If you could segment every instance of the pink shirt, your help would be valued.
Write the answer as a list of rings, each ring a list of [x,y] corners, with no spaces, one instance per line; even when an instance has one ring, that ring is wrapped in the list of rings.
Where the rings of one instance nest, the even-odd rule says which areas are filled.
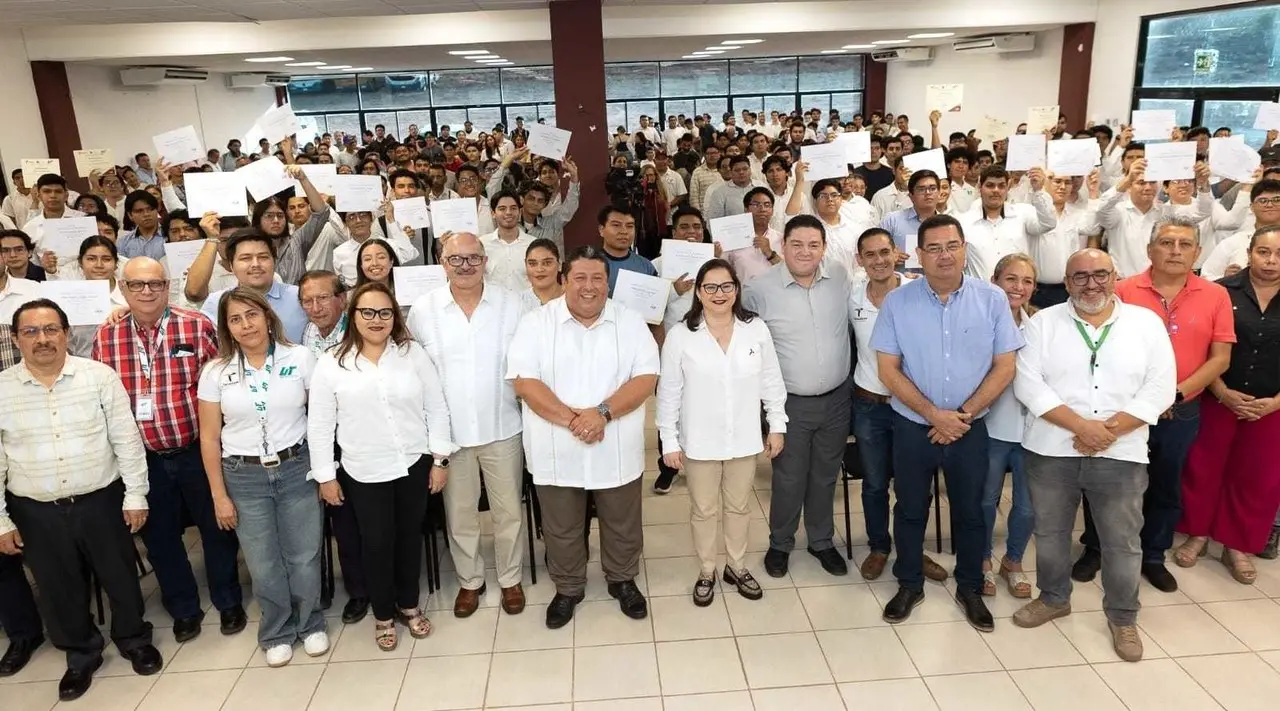
[[[732,265],[737,273],[740,282],[744,284],[768,270],[773,266],[760,250],[754,247],[750,247],[726,252],[721,256]],[[768,228],[765,233],[771,247],[779,256],[782,245],[782,235],[772,228]]]

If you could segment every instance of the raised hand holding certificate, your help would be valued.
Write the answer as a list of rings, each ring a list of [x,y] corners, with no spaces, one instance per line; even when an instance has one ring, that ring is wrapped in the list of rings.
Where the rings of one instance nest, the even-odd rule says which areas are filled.
[[[1029,133],[1025,135],[1016,135],[1010,136],[1007,150],[1006,167],[1008,171],[1024,171],[1034,167],[1044,167],[1046,160],[1046,136],[1042,133]]]
[[[1161,140],[1166,141],[1171,139],[1173,130],[1177,127],[1175,110],[1133,110],[1131,117],[1131,126],[1133,130],[1133,139],[1139,141]]]
[[[754,217],[749,213],[739,214],[710,220],[708,225],[711,232],[713,241],[721,246],[722,250],[726,252],[752,247],[754,243],[755,232],[754,227]]]
[[[257,124],[264,137],[273,144],[279,142],[285,138],[300,131],[298,119],[289,105],[285,104],[271,109],[258,120]]]
[[[1159,182],[1167,180],[1195,179],[1196,144],[1193,140],[1183,142],[1157,143],[1147,144],[1145,157],[1147,164],[1145,180]]]
[[[662,324],[671,289],[671,282],[661,277],[655,277],[629,270],[619,270],[612,298],[611,299],[639,313],[648,324],[655,325]]]
[[[1248,183],[1252,182],[1254,172],[1261,162],[1260,154],[1242,141],[1234,137],[1210,138],[1209,161],[1212,174],[1224,178],[1238,182]]]
[[[53,280],[40,283],[42,296],[55,302],[64,310],[71,326],[97,326],[105,322],[111,311],[110,294],[110,283],[105,280]]]
[[[1027,134],[1042,133],[1046,130],[1056,128],[1060,111],[1060,105],[1031,107],[1028,110],[1028,117],[1026,130]]]
[[[691,242],[684,240],[666,239],[662,241],[661,252],[662,259],[660,276],[664,279],[673,280],[686,276],[691,279],[695,277],[702,265],[714,258],[714,243]]]
[[[169,165],[179,165],[190,162],[198,162],[205,159],[204,151],[200,140],[193,126],[186,126],[153,137],[153,143],[156,149],[158,157],[162,157]]]
[[[202,238],[183,242],[169,242],[165,244],[166,264],[171,279],[185,278],[190,267],[196,259],[206,243]]]
[[[248,216],[248,204],[243,176],[237,171],[231,172],[190,173],[184,176],[184,184],[188,206],[188,211],[191,216],[203,216],[207,211],[216,213],[221,217]]]
[[[417,266],[393,267],[393,278],[395,285],[396,299],[402,307],[409,307],[420,297],[440,287],[447,285],[447,277],[443,267],[438,265],[420,265]]]
[[[69,217],[44,220],[41,246],[44,250],[53,252],[61,263],[75,261],[79,254],[79,248],[85,238],[98,234],[95,217]]]
[[[448,232],[456,234],[465,232],[479,236],[478,224],[477,201],[471,197],[447,200],[435,200],[430,203],[431,221],[434,226],[434,235],[438,239]]]
[[[1048,141],[1047,170],[1058,176],[1086,176],[1097,166],[1100,159],[1100,149],[1097,141],[1091,138]]]
[[[392,209],[396,222],[403,227],[408,227],[414,229],[425,229],[431,226],[430,214],[425,198],[421,196],[392,200]]]
[[[295,182],[288,174],[283,163],[276,156],[268,156],[236,169],[235,173],[241,177],[246,188],[256,201],[261,201],[293,187]]]
[[[856,165],[870,162],[871,151],[870,144],[872,134],[868,131],[843,132],[836,137],[835,143],[844,147],[846,161]]]
[[[336,202],[336,209],[340,212],[375,212],[379,210],[383,201],[382,180],[380,176],[352,175],[335,176],[334,183],[334,195]]]
[[[20,165],[23,171],[24,179],[28,186],[34,186],[37,180],[43,175],[48,174],[61,175],[60,168],[60,160],[56,158],[48,159],[22,159]]]
[[[831,178],[842,178],[848,174],[847,152],[845,146],[837,142],[821,143],[801,147],[801,159],[809,164],[806,176],[809,181],[816,181]]]
[[[113,149],[108,148],[96,149],[74,150],[74,157],[79,177],[88,177],[94,171],[104,172],[115,166]]]

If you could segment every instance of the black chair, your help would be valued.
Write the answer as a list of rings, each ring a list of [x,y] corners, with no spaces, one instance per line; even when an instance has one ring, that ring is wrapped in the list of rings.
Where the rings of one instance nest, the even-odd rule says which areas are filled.
[[[334,565],[334,550],[335,540],[333,531],[330,507],[322,503],[323,512],[322,529],[321,570],[321,609],[327,610],[331,607],[335,592],[336,583]]]
[[[442,493],[438,493],[429,495],[423,526],[423,533],[426,552],[428,587],[428,595],[442,588],[442,581],[440,569],[440,541],[437,537],[437,532],[443,533],[444,548],[448,549],[447,518]]]
[[[535,540],[542,538],[542,522],[541,509],[536,489],[531,473],[525,469],[522,480],[522,502],[524,506],[526,523],[531,580],[532,586],[537,584]]]
[[[841,468],[841,481],[843,489],[845,535],[847,560],[852,561],[852,519],[850,509],[850,482],[863,479],[863,471],[855,437],[851,435],[847,439],[845,456]],[[935,471],[933,481],[933,499],[935,524],[936,552],[941,554],[943,549],[941,524],[942,520],[940,492],[940,473]],[[954,553],[954,540],[951,551]]]

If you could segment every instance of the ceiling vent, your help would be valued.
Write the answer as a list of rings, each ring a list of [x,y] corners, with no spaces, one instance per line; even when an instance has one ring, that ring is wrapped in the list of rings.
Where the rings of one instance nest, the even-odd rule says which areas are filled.
[[[874,61],[884,63],[909,62],[922,62],[931,60],[933,56],[932,48],[927,47],[906,47],[873,51],[870,56]]]
[[[207,81],[209,74],[207,70],[169,67],[133,67],[121,70],[120,75],[121,82],[125,87],[164,85],[185,85],[198,84]]]
[[[1022,52],[1032,51],[1035,47],[1035,35],[1030,33],[1023,33],[1019,34],[1012,34],[970,38],[953,42],[953,50],[958,53],[990,54]]]

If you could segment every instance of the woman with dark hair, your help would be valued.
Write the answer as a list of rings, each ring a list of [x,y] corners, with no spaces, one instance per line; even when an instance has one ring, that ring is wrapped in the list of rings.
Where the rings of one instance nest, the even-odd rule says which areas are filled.
[[[551,239],[539,238],[530,243],[526,250],[525,261],[526,274],[531,288],[521,293],[522,311],[528,311],[539,307],[563,295],[564,291],[561,274],[560,253],[556,244]]]
[[[144,187],[137,175],[135,170],[130,166],[116,166],[115,170],[117,174],[121,179],[126,189],[130,191],[140,189]]]
[[[125,199],[124,206],[125,217],[122,226],[125,231],[118,236],[117,245],[121,259],[125,261],[137,256],[147,256],[159,261],[165,258],[165,238],[160,219],[160,202],[151,194],[143,190],[132,191]]]
[[[699,269],[694,286],[696,298],[684,320],[668,333],[662,351],[662,369],[658,385],[656,422],[663,444],[663,460],[668,466],[685,471],[690,495],[693,538],[702,569],[693,589],[694,604],[707,607],[714,597],[715,568],[718,545],[716,534],[723,502],[724,543],[727,557],[722,579],[749,600],[761,599],[763,592],[745,566],[750,499],[758,455],[762,450],[771,460],[782,451],[787,420],[785,409],[786,392],[778,359],[767,324],[742,306],[740,281],[729,262],[714,258]],[[763,406],[770,431],[762,441],[758,414]]]
[[[251,225],[273,240],[277,251],[276,270],[284,283],[295,284],[305,271],[305,260],[306,256],[329,221],[330,207],[299,166],[291,165],[286,167],[289,175],[300,184],[311,208],[311,215],[305,223],[292,230],[287,218],[290,193],[286,191],[258,202],[254,206]]]
[[[313,379],[310,397],[308,436],[311,444],[311,473],[326,504],[340,507],[348,496],[358,522],[369,596],[375,617],[375,641],[380,650],[391,652],[398,646],[396,621],[406,626],[414,639],[426,638],[433,627],[419,606],[419,575],[422,559],[422,528],[429,494],[439,492],[446,483],[449,457],[453,452],[449,414],[436,368],[422,347],[412,339],[390,287],[372,281],[355,288],[346,311],[348,327],[340,344],[320,357]],[[334,442],[341,447],[341,471],[335,471]]]
[[[315,483],[308,478],[307,421],[307,394],[316,360],[309,349],[289,342],[283,325],[263,295],[249,288],[238,287],[224,293],[218,302],[218,357],[205,365],[198,383],[200,449],[219,529],[237,532],[262,613],[257,639],[270,667],[282,667],[292,659],[294,643],[301,641],[308,656],[322,656],[330,647],[320,601],[322,514]]]
[[[381,169],[377,161],[373,160],[366,160],[360,164],[360,175],[373,176],[381,174]]]
[[[393,268],[400,266],[400,259],[392,247],[385,239],[371,238],[364,241],[358,249],[356,258],[357,272],[356,288],[368,283],[380,283],[386,286],[394,293],[394,275]],[[349,218],[353,213],[348,213]]]
[[[107,282],[112,308],[128,306],[119,288],[118,280],[120,264],[116,246],[110,239],[95,235],[83,240],[79,249],[79,255],[76,262],[58,267],[56,255],[47,251],[44,257],[47,275],[52,280],[86,280]],[[71,327],[68,348],[72,355],[88,358],[91,352],[98,325],[78,325]]]

